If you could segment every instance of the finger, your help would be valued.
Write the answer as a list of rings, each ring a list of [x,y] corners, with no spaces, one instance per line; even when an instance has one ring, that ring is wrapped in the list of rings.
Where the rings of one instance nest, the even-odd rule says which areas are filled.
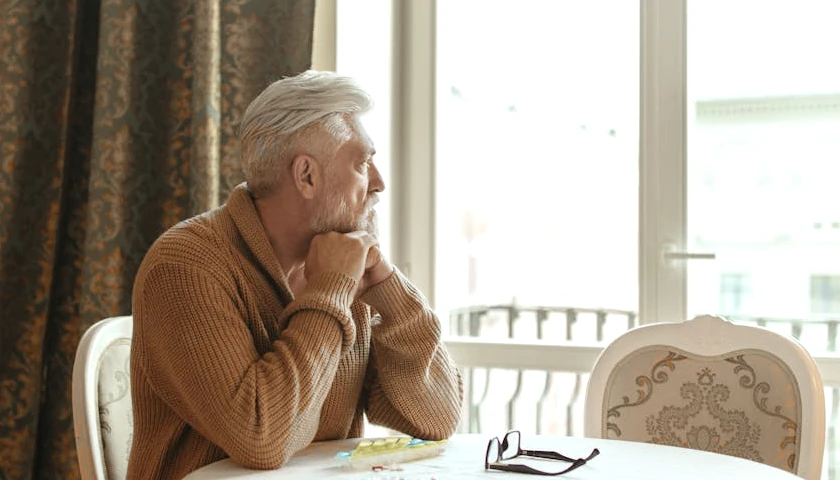
[[[378,243],[374,237],[368,232],[363,230],[360,230],[344,234],[349,237],[358,239],[358,240],[362,241],[364,247],[366,251],[372,247],[377,245]]]
[[[366,264],[366,271],[374,267],[383,261],[381,253],[377,246],[374,246],[369,249],[367,253]]]
[[[354,238],[361,238],[365,236],[369,236],[368,232],[364,230],[357,230],[345,234],[346,236]]]
[[[328,236],[327,235],[326,233],[318,233],[313,236],[310,242],[310,243],[320,241]]]

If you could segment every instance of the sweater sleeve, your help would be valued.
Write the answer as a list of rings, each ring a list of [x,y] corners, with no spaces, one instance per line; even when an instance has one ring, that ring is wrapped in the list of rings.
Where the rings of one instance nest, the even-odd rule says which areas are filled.
[[[463,386],[460,373],[441,340],[440,322],[423,296],[398,270],[392,276],[365,292],[361,299],[381,315],[380,322],[372,327],[371,356],[366,413],[372,423],[380,424],[419,438],[439,440],[451,436],[459,424],[463,397]]]
[[[248,327],[250,319],[244,318],[237,307],[235,288],[197,266],[174,263],[159,263],[140,278],[134,293],[135,335],[133,355],[140,355],[140,365],[155,392],[185,421],[239,464],[248,468],[271,469],[280,467],[297,451],[309,444],[317,433],[321,408],[329,391],[343,351],[354,342],[355,328],[349,314],[356,280],[337,273],[324,273],[313,279],[305,293],[287,306],[283,313],[289,320],[286,328],[267,353],[259,355]]]

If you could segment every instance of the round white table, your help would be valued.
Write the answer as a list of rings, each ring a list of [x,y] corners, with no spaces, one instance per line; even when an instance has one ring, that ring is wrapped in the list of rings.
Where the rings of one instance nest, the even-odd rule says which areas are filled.
[[[588,455],[596,446],[601,453],[584,466],[556,478],[577,479],[634,479],[655,480],[745,478],[759,478],[763,480],[802,480],[795,475],[767,465],[739,458],[690,449],[632,442],[576,437],[522,435],[521,444],[524,449],[554,450],[575,458]],[[308,480],[324,478],[354,480],[421,480],[468,479],[545,478],[539,476],[484,469],[484,458],[490,435],[453,435],[442,455],[399,465],[400,470],[386,470],[378,472],[353,470],[339,465],[335,458],[338,452],[352,450],[358,443],[359,439],[314,443],[297,454],[278,470],[266,471],[249,470],[238,466],[228,459],[206,466],[188,475],[184,480],[239,479],[304,479]],[[549,471],[560,471],[569,464],[562,462],[536,460],[519,457],[509,463],[522,463]]]

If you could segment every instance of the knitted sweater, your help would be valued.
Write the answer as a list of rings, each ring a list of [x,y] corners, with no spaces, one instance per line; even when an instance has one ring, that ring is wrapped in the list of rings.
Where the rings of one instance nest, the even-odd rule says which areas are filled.
[[[463,389],[459,372],[440,340],[440,323],[418,290],[398,271],[354,301],[355,279],[330,271],[309,279],[305,293],[294,298],[266,235],[245,184],[236,188],[224,206],[181,223],[163,234],[146,254],[135,281],[133,299],[134,330],[131,351],[131,388],[135,426],[127,480],[179,478],[205,465],[227,457],[250,469],[276,469],[310,442],[363,436],[363,414],[371,421],[417,437],[436,440],[450,436],[459,422]]]

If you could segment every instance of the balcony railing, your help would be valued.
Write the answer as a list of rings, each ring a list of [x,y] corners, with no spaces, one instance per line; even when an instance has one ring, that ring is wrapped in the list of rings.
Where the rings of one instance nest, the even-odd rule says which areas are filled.
[[[465,391],[466,399],[462,431],[473,433],[497,433],[501,430],[515,428],[525,431],[572,435],[583,435],[583,396],[591,369],[604,346],[625,331],[636,326],[637,313],[630,311],[568,307],[510,305],[474,306],[453,310],[449,317],[451,337],[447,341],[449,351],[464,370]],[[837,423],[840,406],[840,356],[837,352],[837,337],[840,318],[791,319],[764,317],[726,316],[735,323],[757,325],[793,336],[811,351],[820,369],[826,389],[828,430],[824,463],[824,478],[837,479]]]
[[[566,340],[574,340],[574,327],[582,317],[589,317],[594,320],[595,336],[596,341],[603,341],[605,328],[608,321],[614,317],[618,317],[624,320],[624,330],[634,328],[637,316],[635,312],[622,310],[539,306],[523,306],[512,304],[508,305],[482,306],[473,306],[452,310],[450,314],[450,330],[454,335],[476,337],[485,337],[492,332],[494,339],[501,331],[494,325],[500,320],[496,317],[501,314],[507,338],[516,338],[516,323],[529,320],[534,322],[535,338],[541,340],[549,337],[547,325],[559,324],[563,326],[565,333],[563,337]]]

